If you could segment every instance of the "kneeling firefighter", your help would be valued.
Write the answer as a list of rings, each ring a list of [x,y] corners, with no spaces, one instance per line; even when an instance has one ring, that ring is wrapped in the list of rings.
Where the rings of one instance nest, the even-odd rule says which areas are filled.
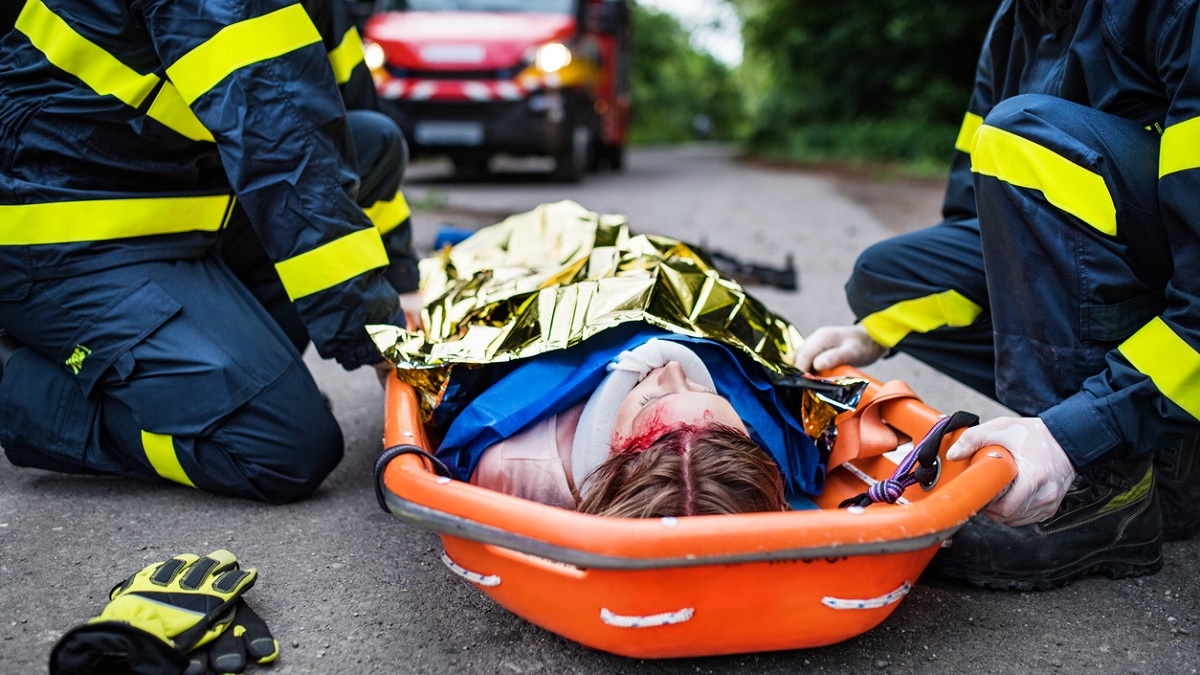
[[[366,324],[402,321],[418,286],[406,203],[399,190],[408,152],[396,124],[371,109],[373,92],[362,85],[362,45],[339,2],[278,0],[28,0],[15,26],[0,42],[0,441],[13,464],[74,473],[112,474],[185,484],[210,492],[282,503],[309,495],[342,458],[342,433],[299,354],[311,338],[319,354],[352,369],[383,361],[364,329]]]

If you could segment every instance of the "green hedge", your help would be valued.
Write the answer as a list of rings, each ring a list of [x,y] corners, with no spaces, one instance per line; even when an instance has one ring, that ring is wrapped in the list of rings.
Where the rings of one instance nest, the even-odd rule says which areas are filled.
[[[751,150],[776,156],[785,155],[808,161],[875,159],[917,164],[945,164],[951,155],[953,143],[969,97],[980,46],[996,4],[963,2],[956,0],[845,0],[836,3],[814,0],[732,0],[743,19],[746,59],[739,75],[758,84],[752,94],[751,129],[746,143]]]
[[[710,138],[725,140],[737,139],[745,135],[748,123],[743,91],[735,80],[729,67],[709,54],[696,51],[689,43],[689,35],[672,16],[639,5],[635,6],[632,28],[632,88],[633,106],[631,140],[635,143],[665,143],[686,141],[696,138],[693,126],[697,116],[703,115],[712,121]]]

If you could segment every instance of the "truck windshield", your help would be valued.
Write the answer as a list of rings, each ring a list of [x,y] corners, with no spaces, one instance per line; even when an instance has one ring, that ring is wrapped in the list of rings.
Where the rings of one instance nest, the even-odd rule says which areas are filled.
[[[384,11],[425,11],[429,12],[452,11],[503,12],[526,12],[568,14],[573,13],[575,8],[575,0],[383,0],[381,4]]]

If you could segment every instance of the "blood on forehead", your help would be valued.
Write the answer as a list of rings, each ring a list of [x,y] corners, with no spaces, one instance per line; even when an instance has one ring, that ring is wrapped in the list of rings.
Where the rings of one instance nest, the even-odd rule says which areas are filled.
[[[667,434],[678,431],[686,431],[676,449],[681,454],[685,452],[690,441],[699,431],[702,425],[684,423],[677,420],[663,419],[664,415],[661,410],[656,410],[652,419],[637,425],[637,431],[628,438],[618,435],[614,438],[613,447],[616,452],[625,453],[639,453],[651,447]],[[711,423],[711,414],[704,415],[706,421]]]

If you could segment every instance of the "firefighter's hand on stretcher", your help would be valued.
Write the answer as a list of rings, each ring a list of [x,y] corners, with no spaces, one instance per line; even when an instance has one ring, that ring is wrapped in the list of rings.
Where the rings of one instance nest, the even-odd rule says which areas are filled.
[[[399,301],[407,323],[407,330],[411,332],[419,332],[425,329],[422,318],[422,311],[424,306],[423,295],[418,291],[409,293],[404,293],[399,295]]]
[[[1017,467],[1017,475],[1005,491],[984,510],[985,515],[995,521],[1015,527],[1043,521],[1055,513],[1072,485],[1076,472],[1068,457],[1040,418],[1000,417],[966,430],[948,450],[946,457],[950,460],[964,460],[988,445],[1000,445],[1012,454]]]
[[[387,360],[383,360],[374,365],[375,371],[381,386],[386,390],[387,383],[387,378],[395,368],[395,366]]]
[[[399,301],[407,323],[407,330],[414,332],[422,331],[425,327],[422,318],[422,312],[424,305],[423,297],[419,290],[411,293],[399,294]],[[385,360],[375,364],[376,373],[382,386],[386,388],[386,379],[395,367],[389,362]]]
[[[848,365],[858,367],[870,365],[882,357],[887,353],[887,349],[873,340],[859,324],[849,326],[826,326],[813,331],[804,341],[796,351],[794,365],[803,372],[810,373],[827,370],[840,365]]]

